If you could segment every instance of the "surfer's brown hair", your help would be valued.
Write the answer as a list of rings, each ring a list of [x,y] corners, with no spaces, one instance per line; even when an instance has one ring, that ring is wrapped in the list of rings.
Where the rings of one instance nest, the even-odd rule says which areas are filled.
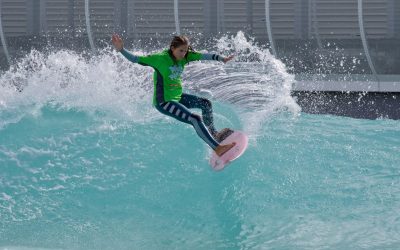
[[[188,51],[185,55],[185,59],[187,60],[187,55],[188,57],[189,52],[194,51],[190,44],[190,42],[187,36],[181,35],[177,36],[174,36],[170,44],[169,53],[174,59],[175,59],[172,53],[172,48],[177,48],[183,45],[187,45],[188,47]]]

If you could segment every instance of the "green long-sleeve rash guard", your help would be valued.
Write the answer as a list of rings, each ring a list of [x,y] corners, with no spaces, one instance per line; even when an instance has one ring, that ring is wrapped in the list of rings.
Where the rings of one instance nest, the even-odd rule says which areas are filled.
[[[129,61],[143,65],[152,67],[155,70],[154,75],[154,87],[153,104],[155,105],[169,101],[178,101],[181,99],[182,91],[182,80],[181,76],[185,65],[191,61],[206,60],[212,60],[223,61],[224,57],[214,54],[204,54],[190,51],[186,59],[174,61],[167,49],[162,52],[146,56],[135,56],[123,48],[121,52]]]

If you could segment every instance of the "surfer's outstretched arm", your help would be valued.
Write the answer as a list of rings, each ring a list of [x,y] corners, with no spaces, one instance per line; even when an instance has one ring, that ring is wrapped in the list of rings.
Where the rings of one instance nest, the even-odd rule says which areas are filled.
[[[222,62],[226,63],[234,58],[234,55],[232,55],[225,57],[217,54],[207,53],[202,53],[194,51],[189,51],[187,56],[187,60],[190,61],[210,60],[213,60]]]
[[[122,38],[115,34],[112,37],[112,42],[115,48],[119,53],[120,51],[122,55],[130,61],[134,63],[138,63],[139,59],[139,57],[132,54],[126,50],[125,50],[123,46],[123,42]]]
[[[201,54],[201,59],[199,60],[214,60],[226,63],[227,62],[233,59],[234,57],[233,55],[226,57],[221,56],[216,54],[210,54],[205,53]]]
[[[138,63],[139,61],[139,57],[134,55],[123,48],[118,52],[121,52],[122,55],[130,61],[134,63]]]

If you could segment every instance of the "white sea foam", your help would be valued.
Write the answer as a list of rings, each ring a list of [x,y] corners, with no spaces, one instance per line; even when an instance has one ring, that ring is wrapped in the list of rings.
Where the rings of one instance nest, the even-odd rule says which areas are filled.
[[[151,107],[153,86],[152,77],[152,69],[131,63],[119,54],[109,49],[105,49],[94,55],[65,50],[46,52],[41,52],[33,50],[15,64],[6,72],[0,76],[0,128],[10,123],[15,123],[25,116],[40,116],[42,107],[49,105],[68,110],[79,110],[90,114],[99,113],[114,119],[145,123],[161,116]],[[251,124],[259,124],[274,111],[285,109],[297,114],[299,108],[290,95],[291,86],[294,80],[293,76],[288,74],[283,63],[272,56],[268,50],[259,46],[239,32],[236,36],[225,36],[215,42],[215,48],[209,48],[204,52],[216,52],[226,56],[232,53],[236,56],[235,60],[224,65],[218,62],[208,62],[192,63],[188,66],[184,76],[185,86],[188,90],[212,96],[214,101],[232,104],[244,112],[244,120],[249,121],[247,118],[257,110],[257,120],[252,119],[245,124],[250,130]],[[143,50],[134,50],[135,54],[144,54]]]

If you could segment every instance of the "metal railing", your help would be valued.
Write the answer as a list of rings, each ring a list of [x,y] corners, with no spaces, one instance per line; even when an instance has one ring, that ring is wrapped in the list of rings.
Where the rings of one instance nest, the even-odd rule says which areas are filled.
[[[307,13],[301,13],[302,19],[306,18],[310,21],[300,24],[310,26],[302,29],[295,28],[301,23],[292,12],[286,10],[288,5],[299,6],[294,4],[298,0],[244,0],[240,1],[218,0],[203,0],[203,10],[190,9],[191,0],[172,0],[164,3],[163,12],[171,12],[169,16],[160,16],[159,26],[169,25],[175,28],[170,33],[166,32],[166,36],[172,33],[181,34],[184,28],[181,24],[182,17],[189,18],[194,15],[195,11],[204,12],[203,19],[200,23],[197,16],[192,25],[203,31],[203,36],[212,36],[216,34],[207,34],[208,32],[225,33],[226,22],[236,16],[242,21],[236,23],[229,23],[229,31],[236,25],[238,31],[254,26],[255,23],[261,21],[251,17],[254,4],[264,5],[264,13],[265,36],[272,52],[276,57],[280,57],[287,47],[282,47],[282,42],[303,38],[316,39],[318,47],[322,49],[328,49],[323,44],[327,39],[346,40],[357,40],[361,41],[360,49],[363,53],[368,66],[373,75],[378,79],[378,71],[373,60],[376,60],[371,53],[368,37],[391,39],[399,39],[398,32],[400,24],[395,22],[400,17],[400,4],[394,0],[370,0],[367,4],[375,6],[393,6],[387,8],[387,12],[366,13],[364,9],[366,8],[365,0],[358,0],[356,5],[351,2],[327,0],[308,0]],[[69,24],[78,22],[77,26],[85,29],[90,48],[94,51],[99,40],[110,36],[112,30],[124,30],[127,37],[140,37],[146,32],[152,35],[154,24],[145,27],[150,22],[155,22],[150,17],[141,23],[140,27],[134,26],[147,15],[151,16],[151,11],[154,7],[151,0],[146,1],[136,0],[108,0],[115,5],[108,4],[120,10],[104,10],[105,6],[99,5],[107,1],[85,0],[83,5],[79,5],[75,0],[68,0],[71,7],[60,6],[59,11],[56,7],[47,8],[49,1],[42,0],[33,2],[40,5],[38,13],[31,13],[25,17],[19,13],[18,17],[25,18],[26,25],[34,25],[32,18],[38,19],[39,28],[26,28],[26,36],[51,35],[50,29],[59,23],[64,23],[62,27]],[[27,4],[27,1],[0,0],[0,33],[1,43],[7,62],[11,60],[10,49],[7,45],[8,33],[15,26],[13,22],[20,22],[14,18],[7,19],[13,14],[9,12],[6,18],[3,14],[6,10],[2,7],[6,4],[23,8],[29,8],[34,3]],[[346,22],[346,17],[351,18],[348,22],[352,25],[351,29],[335,23],[338,18],[329,19],[335,12],[329,14],[324,13],[332,6],[336,8],[336,13],[341,14],[341,4],[347,4],[346,11],[341,22]],[[106,24],[109,28],[105,29],[98,28],[105,22],[99,22],[99,18],[92,20],[99,11],[115,16]],[[145,3],[149,5],[149,11],[145,13],[138,12],[136,4],[141,4],[141,12]],[[286,29],[293,19],[293,29]],[[68,12],[67,16],[57,15],[58,12],[63,13]],[[308,34],[297,34],[295,33],[308,31]],[[252,30],[244,30],[253,36]],[[81,11],[85,16],[77,16]],[[353,33],[358,29],[359,36]],[[124,15],[117,12],[126,11]],[[71,20],[61,20],[65,17]],[[248,22],[245,28],[243,22]],[[289,21],[286,19],[293,14]],[[13,11],[12,7],[6,11]],[[34,10],[27,10],[28,14]],[[69,27],[69,29],[77,29],[75,27]],[[210,5],[212,9],[205,8]],[[242,7],[237,7],[240,2]],[[154,1],[154,5],[160,2]],[[373,28],[367,28],[366,24]],[[241,12],[239,8],[244,8]],[[375,22],[377,16],[379,20]],[[50,21],[53,25],[49,26]],[[347,8],[349,6],[354,9]]]

